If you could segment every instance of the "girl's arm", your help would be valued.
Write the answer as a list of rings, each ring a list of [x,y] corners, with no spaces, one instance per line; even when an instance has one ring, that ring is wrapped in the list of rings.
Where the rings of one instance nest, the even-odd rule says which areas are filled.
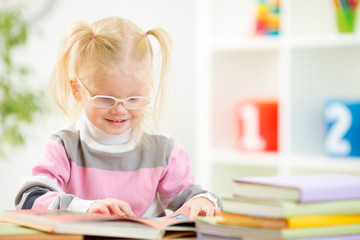
[[[204,190],[198,185],[194,185],[194,177],[192,171],[191,161],[185,149],[180,144],[176,143],[175,144],[169,158],[167,169],[159,185],[158,190],[165,206],[172,210],[176,210],[186,203],[191,209],[192,217],[196,217],[199,212],[203,215],[202,207],[213,209],[214,214],[222,205],[219,198],[210,192]],[[211,212],[213,210],[207,210],[207,212]]]
[[[70,174],[70,166],[64,146],[56,140],[49,140],[45,146],[43,153],[36,163],[36,164],[32,171],[32,176],[25,178],[21,188],[15,199],[15,204],[17,209],[65,209],[85,212],[94,201],[82,200],[71,194],[66,194],[63,190],[63,188],[69,180]]]

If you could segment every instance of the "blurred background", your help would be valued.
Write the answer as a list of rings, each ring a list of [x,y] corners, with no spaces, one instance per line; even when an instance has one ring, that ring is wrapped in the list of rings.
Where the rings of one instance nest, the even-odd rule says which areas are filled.
[[[12,51],[11,63],[15,66],[27,66],[26,74],[7,74],[9,64],[3,63],[0,67],[1,81],[14,81],[13,91],[19,93],[30,91],[34,96],[27,101],[34,109],[31,123],[20,123],[4,102],[6,90],[0,90],[0,103],[2,118],[0,134],[5,135],[5,130],[15,125],[24,139],[24,145],[13,146],[9,137],[0,140],[4,153],[0,161],[0,209],[11,209],[22,178],[29,175],[32,167],[50,134],[64,124],[63,116],[51,110],[51,100],[48,96],[48,83],[57,59],[61,42],[69,25],[76,21],[92,22],[105,17],[118,16],[130,19],[145,31],[153,27],[162,27],[170,33],[174,46],[162,127],[187,149],[193,161],[196,180],[206,188],[222,196],[230,196],[233,190],[232,179],[239,176],[304,174],[326,172],[339,172],[360,174],[360,159],[356,150],[360,148],[358,110],[357,106],[360,101],[360,46],[359,25],[355,7],[351,10],[336,5],[337,1],[323,0],[179,0],[77,0],[26,0],[20,1],[0,0],[0,9],[3,16],[19,6],[25,6],[14,15],[25,21],[28,31],[26,40]],[[6,20],[0,19],[0,26],[5,30]],[[43,106],[40,113],[36,110],[37,101]],[[8,38],[6,31],[1,31],[3,40]],[[7,45],[1,44],[3,57]]]

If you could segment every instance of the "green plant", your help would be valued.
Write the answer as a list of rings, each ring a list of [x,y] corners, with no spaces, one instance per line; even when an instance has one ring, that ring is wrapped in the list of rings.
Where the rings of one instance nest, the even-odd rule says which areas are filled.
[[[43,94],[37,90],[36,92],[27,86],[26,80],[30,73],[29,68],[14,60],[14,53],[27,43],[28,38],[29,26],[27,22],[22,17],[22,9],[19,7],[8,9],[0,9],[0,93],[0,158],[6,157],[6,149],[15,145],[22,145],[24,142],[24,132],[20,129],[26,124],[31,123],[36,113],[41,111],[40,99]]]

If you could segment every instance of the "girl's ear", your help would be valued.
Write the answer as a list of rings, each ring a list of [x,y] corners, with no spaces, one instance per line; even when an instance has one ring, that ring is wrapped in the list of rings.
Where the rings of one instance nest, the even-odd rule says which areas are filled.
[[[75,80],[73,79],[69,79],[71,88],[74,98],[76,101],[80,101],[81,99],[81,95],[79,83]]]

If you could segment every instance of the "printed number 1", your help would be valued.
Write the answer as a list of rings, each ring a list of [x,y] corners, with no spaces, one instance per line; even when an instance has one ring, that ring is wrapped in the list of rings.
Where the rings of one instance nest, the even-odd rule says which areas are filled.
[[[351,143],[347,140],[343,138],[351,126],[352,124],[352,115],[349,109],[345,106],[343,104],[335,103],[326,108],[324,113],[325,121],[328,122],[334,122],[332,127],[330,128],[328,133],[325,139],[324,148],[325,146],[325,151],[329,153],[334,154],[348,155],[351,150]]]
[[[249,150],[261,150],[265,149],[266,145],[266,141],[261,137],[259,131],[260,131],[259,110],[257,106],[252,104],[247,104],[240,108],[238,113],[243,122],[243,135],[241,139],[239,141],[239,145],[243,148]]]

